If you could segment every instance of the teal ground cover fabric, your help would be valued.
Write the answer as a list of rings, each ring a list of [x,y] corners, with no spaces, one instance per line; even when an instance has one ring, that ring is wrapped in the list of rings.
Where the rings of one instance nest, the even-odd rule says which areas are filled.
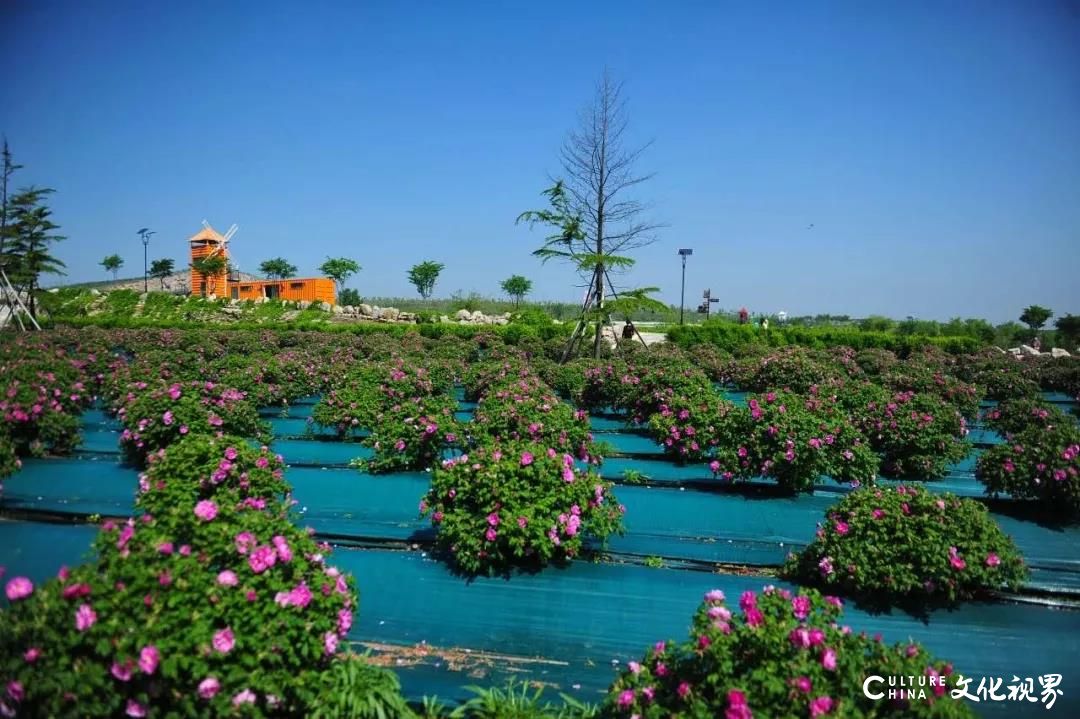
[[[733,605],[745,589],[758,591],[770,580],[752,576],[712,575],[700,572],[581,562],[535,574],[465,580],[423,553],[337,548],[330,560],[355,576],[360,590],[360,610],[348,639],[355,642],[410,646],[424,643],[434,650],[424,666],[401,669],[406,690],[415,697],[433,693],[461,697],[463,684],[499,682],[508,675],[549,682],[579,698],[594,700],[621,667],[658,639],[680,639],[686,635],[688,623],[704,592],[717,587],[725,592]],[[904,613],[870,615],[849,604],[844,618],[854,631],[881,633],[886,642],[916,639],[968,676],[1034,676],[1051,672],[1066,673],[1080,650],[1080,612],[1052,610],[1031,605],[970,603],[955,610],[933,612],[925,623]],[[0,521],[0,565],[40,582],[53,575],[62,564],[72,565],[84,559],[93,531],[88,527]],[[439,652],[450,648],[507,657],[490,663],[482,680],[449,671]],[[1080,694],[1067,687],[1056,708],[1061,716],[1075,716],[1080,709]],[[1015,716],[1016,704],[978,706],[985,716]]]

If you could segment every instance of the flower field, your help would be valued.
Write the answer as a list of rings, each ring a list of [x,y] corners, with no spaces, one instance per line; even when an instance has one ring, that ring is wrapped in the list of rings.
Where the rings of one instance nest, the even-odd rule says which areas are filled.
[[[1080,696],[1065,667],[1080,651],[1080,426],[1076,419],[1080,363],[922,350],[901,357],[882,350],[763,348],[734,357],[708,346],[654,347],[615,358],[558,363],[558,341],[506,345],[498,337],[455,338],[274,332],[85,329],[5,338],[1,343],[0,536],[0,711],[9,716],[365,715],[352,701],[384,702],[386,715],[441,715],[425,695],[483,717],[467,686],[502,687],[510,678],[545,685],[551,716],[1007,716],[1043,712],[1043,702],[964,702],[950,697],[958,677],[1064,676],[1053,710],[1076,713]],[[870,672],[942,676],[942,692],[924,700],[874,702],[861,693],[862,675]]]

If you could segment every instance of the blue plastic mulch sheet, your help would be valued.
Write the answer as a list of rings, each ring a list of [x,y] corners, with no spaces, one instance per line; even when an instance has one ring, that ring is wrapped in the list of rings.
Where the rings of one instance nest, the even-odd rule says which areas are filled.
[[[618,486],[614,493],[626,507],[626,536],[610,538],[608,547],[612,552],[669,559],[774,566],[811,539],[817,524],[838,497],[826,492],[790,497],[769,496],[768,490],[726,485],[713,479],[711,490],[670,486]],[[419,517],[418,504],[430,485],[427,472],[401,472],[377,476],[347,468],[292,466],[286,471],[302,522],[322,533],[377,540],[428,541],[432,535],[429,521]],[[80,514],[126,515],[132,512],[138,472],[102,457],[26,460],[23,470],[6,480],[0,507]],[[1080,526],[1050,527],[998,513],[993,516],[1004,531],[1012,536],[1033,570],[1032,586],[1059,591],[1080,591]],[[331,443],[309,442],[314,451]]]
[[[684,639],[691,616],[706,591],[717,587],[726,593],[733,607],[744,590],[759,591],[771,581],[764,577],[722,575],[634,566],[578,562],[532,575],[464,580],[422,552],[399,552],[338,547],[329,561],[358,578],[361,606],[348,639],[387,651],[424,644],[428,655],[418,667],[398,667],[407,693],[415,698],[439,692],[445,699],[461,698],[463,685],[501,683],[509,676],[547,682],[579,699],[596,700],[620,669],[658,639]],[[1025,677],[1054,672],[1067,674],[1055,709],[1065,717],[1080,711],[1080,688],[1071,685],[1067,668],[1080,651],[1080,612],[1055,610],[1033,605],[968,603],[955,610],[933,612],[926,623],[900,612],[872,616],[849,604],[844,617],[853,630],[882,635],[886,642],[920,641],[966,676]],[[54,575],[60,565],[74,565],[86,557],[94,528],[0,521],[0,564],[8,568],[9,576],[24,575],[39,583]],[[978,705],[977,710],[985,716],[1041,715],[1042,706],[1005,703]]]
[[[89,558],[91,543],[97,532],[97,527],[88,525],[57,524],[53,525],[33,522],[0,520],[0,567],[6,568],[0,584],[4,584],[14,576],[26,576],[37,586],[56,575],[61,566],[74,567]],[[0,607],[7,603],[6,597],[0,592]]]

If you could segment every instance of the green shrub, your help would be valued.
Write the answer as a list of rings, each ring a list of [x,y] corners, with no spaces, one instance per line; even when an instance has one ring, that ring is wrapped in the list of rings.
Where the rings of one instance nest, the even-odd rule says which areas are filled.
[[[798,594],[768,586],[761,594],[746,590],[739,600],[740,612],[728,610],[722,590],[709,591],[694,617],[689,640],[681,643],[660,641],[638,662],[631,662],[610,688],[601,709],[601,716],[613,719],[663,719],[674,716],[696,719],[767,717],[779,719],[825,716],[852,717],[972,717],[971,709],[961,700],[952,699],[948,690],[955,685],[953,667],[930,656],[922,647],[914,642],[890,646],[841,626],[841,601],[812,590],[800,590]],[[927,677],[924,697],[879,702],[863,695],[863,679],[869,675]]]
[[[139,716],[151,712],[174,716],[220,716],[240,709],[250,716],[303,715],[317,673],[331,666],[340,640],[350,628],[356,601],[351,579],[324,563],[329,549],[289,523],[281,498],[254,496],[251,491],[272,492],[280,486],[273,469],[262,473],[262,455],[248,448],[237,454],[219,484],[213,475],[230,453],[218,442],[195,436],[172,446],[150,466],[140,504],[169,511],[159,518],[149,514],[123,522],[106,521],[95,543],[97,561],[60,574],[8,608],[0,622],[0,645],[13,651],[0,652],[0,675],[21,685],[18,711],[30,716]]]
[[[979,457],[976,467],[976,477],[985,487],[988,494],[995,495],[1006,493],[1016,499],[1038,501],[1051,511],[1057,513],[1080,513],[1080,429],[1075,422],[1067,421],[1043,427],[1036,426],[1008,437],[1005,443],[992,447]]]
[[[780,486],[791,492],[809,492],[823,475],[839,482],[860,483],[873,481],[878,471],[879,459],[865,437],[834,399],[802,396],[786,392],[769,392],[764,395],[748,397],[746,431],[744,437],[718,444],[714,460],[709,464],[714,474],[730,477],[752,477],[756,474],[775,479]]]
[[[823,392],[835,392],[841,404],[851,413],[853,421],[866,436],[874,450],[882,456],[881,472],[884,476],[935,479],[946,476],[951,465],[967,456],[971,447],[964,439],[968,432],[964,418],[955,407],[935,395],[909,391],[892,393],[876,384],[849,382],[837,388],[824,388]]]
[[[132,393],[118,413],[125,427],[121,435],[121,448],[128,459],[139,466],[144,465],[148,455],[190,434],[212,434],[225,433],[269,441],[269,428],[259,418],[256,408],[244,399],[245,395],[237,390],[217,386],[211,382],[192,382],[184,384],[178,382],[152,390],[143,387],[138,394]]]
[[[1012,540],[1002,532],[981,502],[947,494],[938,496],[921,487],[901,485],[895,488],[866,488],[853,491],[828,511],[813,542],[802,552],[788,560],[783,573],[790,578],[845,595],[867,598],[874,602],[931,601],[941,599],[951,602],[972,597],[988,589],[1017,588],[1028,574],[1022,558]]]
[[[14,444],[4,431],[0,430],[0,480],[12,475],[21,468],[21,460],[16,456]],[[2,492],[2,484],[0,484],[0,492]]]
[[[448,554],[454,566],[469,574],[493,573],[515,567],[537,567],[581,555],[586,536],[599,540],[621,530],[623,509],[611,492],[612,483],[603,481],[592,471],[575,468],[574,457],[543,446],[508,442],[498,445],[483,445],[460,457],[448,460],[433,471],[431,488],[419,506],[422,513],[430,516],[437,533],[437,545]]]

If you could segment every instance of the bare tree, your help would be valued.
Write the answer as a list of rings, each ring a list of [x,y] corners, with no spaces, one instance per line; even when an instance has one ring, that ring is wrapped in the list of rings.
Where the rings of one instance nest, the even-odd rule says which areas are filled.
[[[559,229],[536,254],[545,259],[559,257],[572,260],[584,276],[590,277],[582,315],[597,318],[594,342],[594,356],[599,356],[602,326],[610,313],[605,311],[605,299],[611,286],[610,272],[630,267],[634,262],[626,253],[657,241],[656,231],[662,226],[643,218],[647,207],[630,194],[632,189],[651,178],[652,174],[637,174],[633,166],[652,141],[636,147],[629,146],[627,137],[628,115],[621,85],[606,68],[597,84],[593,101],[581,112],[578,127],[570,133],[560,153],[565,177],[546,193],[552,203],[552,209],[524,213],[519,219],[552,225]],[[645,289],[630,292],[644,301]],[[567,350],[568,355],[577,337],[577,330]]]

